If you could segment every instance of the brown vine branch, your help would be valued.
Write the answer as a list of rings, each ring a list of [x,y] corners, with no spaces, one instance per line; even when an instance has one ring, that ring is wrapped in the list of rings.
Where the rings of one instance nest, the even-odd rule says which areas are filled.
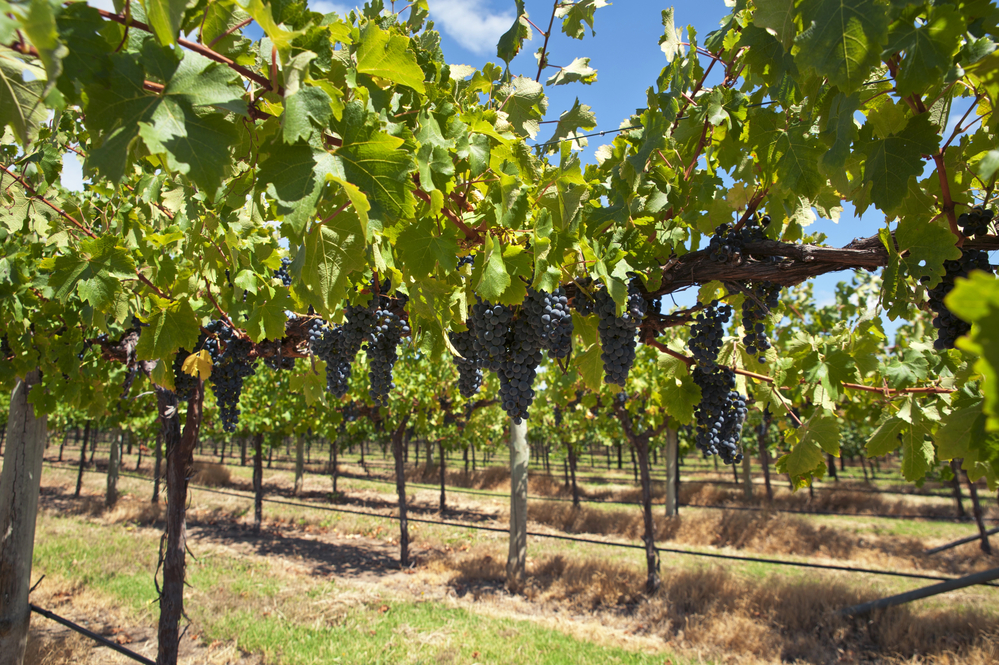
[[[555,0],[547,32],[543,32],[544,38],[544,42],[541,51],[541,55],[539,59],[539,65],[536,80],[538,82],[547,62],[547,48],[552,31],[555,15],[560,4],[560,0]]]
[[[219,41],[237,31],[250,24],[254,20],[252,17],[244,20],[223,33],[217,36],[208,44],[208,48],[212,48]]]
[[[442,212],[447,219],[460,229],[467,239],[472,242],[480,242],[481,238],[480,234],[466,224],[452,211],[448,207],[443,207]],[[420,189],[416,189],[413,193],[418,198],[428,204],[432,204],[430,195]]]
[[[272,83],[265,77],[233,61],[210,48],[179,37],[176,42],[181,46],[197,53],[209,59],[224,65],[235,71],[245,78],[251,80],[267,90],[272,90]],[[106,19],[128,27],[129,26],[153,34],[152,29],[145,23],[105,10],[97,9],[101,16]],[[274,91],[281,96],[285,94],[282,86],[275,86]]]
[[[5,173],[10,176],[29,192],[32,197],[42,202],[68,221],[88,235],[92,239],[98,238],[94,233],[80,222],[44,197],[38,194],[34,188],[20,177],[15,174],[10,172],[5,166],[0,165],[0,169]]]

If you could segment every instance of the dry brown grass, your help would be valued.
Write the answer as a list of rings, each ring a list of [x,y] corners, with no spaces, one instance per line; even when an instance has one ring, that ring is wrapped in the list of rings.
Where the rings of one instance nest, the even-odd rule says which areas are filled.
[[[606,623],[641,635],[656,636],[683,655],[695,654],[724,662],[757,663],[795,662],[822,665],[837,663],[919,663],[985,665],[999,663],[999,620],[995,613],[973,608],[921,609],[918,605],[903,606],[858,619],[837,618],[835,610],[878,597],[878,590],[847,585],[826,577],[797,581],[776,577],[761,580],[745,579],[716,566],[666,573],[660,591],[650,598],[637,593],[645,580],[641,569],[596,558],[578,561],[552,554],[531,564],[521,592],[543,611],[557,607],[560,612],[599,614]],[[481,549],[433,562],[429,566],[453,572],[450,584],[460,593],[472,594],[477,601],[488,601],[491,594],[501,594],[505,562]]]
[[[804,519],[782,513],[721,511],[712,514],[696,513],[669,518],[657,513],[654,518],[658,540],[694,545],[737,548],[772,554],[820,554],[842,558],[849,557],[856,546],[851,538],[834,529],[815,525]],[[639,510],[603,510],[586,506],[574,507],[569,504],[536,503],[528,503],[528,515],[530,520],[572,533],[584,533],[621,536],[633,540],[639,539],[644,533],[643,517]]]
[[[215,463],[205,462],[194,462],[192,469],[193,474],[191,478],[191,482],[198,485],[213,487],[222,487],[229,486],[232,482],[231,473],[228,467]]]

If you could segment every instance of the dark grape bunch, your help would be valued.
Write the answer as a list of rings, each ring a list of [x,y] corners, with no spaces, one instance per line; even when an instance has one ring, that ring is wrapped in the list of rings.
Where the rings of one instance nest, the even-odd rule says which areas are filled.
[[[958,219],[958,223],[964,235],[968,237],[989,235],[995,212],[993,209],[986,209],[981,206],[975,206],[968,211],[960,215]]]
[[[484,368],[494,371],[498,371],[506,354],[507,339],[514,317],[514,312],[512,308],[501,305],[493,305],[481,300],[472,305],[469,329],[474,331],[475,337],[474,348]]]
[[[568,299],[563,288],[560,287],[551,293],[538,292],[530,288],[521,309],[530,321],[535,334],[542,340],[542,348],[546,349],[552,357],[561,359],[570,355],[573,325],[571,312],[568,303]]]
[[[596,290],[594,299],[595,309],[600,319],[598,327],[601,339],[602,351],[601,357],[603,362],[606,382],[624,386],[635,358],[637,343],[636,333],[647,311],[647,304],[638,289],[637,282],[633,280],[629,287],[628,299],[622,316],[617,316],[616,304],[604,287]]]
[[[292,285],[292,279],[289,270],[292,260],[288,258],[281,258],[281,266],[279,270],[274,271],[274,278],[280,279],[283,285],[287,287]]]
[[[209,352],[213,363],[211,377],[222,424],[223,431],[235,432],[240,413],[239,404],[244,379],[255,373],[254,365],[255,361],[248,358],[253,346],[250,341],[236,336],[231,328],[221,321],[211,321],[205,329],[215,337],[209,335],[205,342],[205,347]]]
[[[533,387],[537,367],[541,361],[542,342],[523,311],[518,317],[513,308],[479,301],[472,308],[469,328],[474,331],[474,348],[482,367],[497,372],[500,382],[500,398],[503,409],[518,424],[526,417],[535,395]]]
[[[731,306],[714,301],[698,315],[692,328],[688,346],[694,359],[694,365],[691,371],[692,378],[701,390],[702,399],[695,409],[696,427],[695,445],[707,456],[718,454],[726,465],[742,461],[742,455],[738,448],[742,427],[747,411],[744,397],[736,391],[735,372],[717,365],[717,357],[722,345],[724,324],[729,320],[732,312]]]
[[[780,298],[781,289],[780,285],[770,282],[757,282],[750,285],[750,290],[755,299],[747,296],[742,306],[742,323],[745,334],[743,340],[748,354],[757,356],[760,363],[766,363],[765,352],[772,347],[766,333],[765,320],[768,314],[778,306]]]
[[[465,398],[469,398],[478,393],[482,383],[483,377],[481,368],[475,348],[475,332],[470,326],[467,331],[453,332],[448,333],[451,343],[460,355],[452,358],[459,374],[459,381],[458,385],[460,394]],[[470,319],[469,324],[473,324]]]
[[[380,305],[374,312],[375,324],[369,334],[366,347],[369,364],[370,396],[376,406],[387,406],[389,391],[394,387],[392,376],[394,365],[398,358],[397,348],[402,337],[410,333],[409,327],[394,308],[390,307],[388,299],[384,297],[379,297]]]
[[[709,259],[722,264],[739,263],[744,253],[744,249],[746,244],[764,239],[764,229],[772,222],[769,215],[751,217],[742,227],[736,230],[734,225],[728,224],[722,224],[716,228],[707,248]]]
[[[474,256],[470,255],[457,257],[457,262],[456,271],[466,265],[474,265]]]
[[[278,355],[264,358],[264,364],[269,368],[276,371],[284,370],[289,371],[294,370],[295,366],[295,358],[282,356],[279,349]]]
[[[190,399],[197,381],[196,377],[183,371],[183,363],[189,357],[190,352],[185,349],[180,349],[175,358],[173,365],[175,393],[180,400],[185,401]],[[202,346],[204,342],[204,334],[199,340],[198,347]]]
[[[348,392],[352,364],[359,350],[372,331],[376,321],[375,312],[367,305],[347,305],[345,312],[345,323],[341,326],[334,325],[328,326],[318,319],[309,330],[309,340],[312,353],[326,363],[327,390],[337,398],[343,397]]]
[[[535,396],[533,385],[536,375],[536,370],[542,359],[541,341],[530,322],[522,314],[513,321],[507,341],[506,354],[497,373],[500,381],[499,394],[504,411],[518,424],[528,417],[528,411]]]
[[[971,326],[951,313],[944,303],[944,299],[953,288],[957,277],[967,277],[970,271],[977,269],[992,274],[992,270],[987,252],[980,250],[964,250],[961,259],[944,261],[945,275],[941,282],[928,291],[929,306],[937,315],[932,322],[938,330],[938,336],[934,343],[935,349],[941,350],[954,348],[956,340],[970,331]]]
[[[593,282],[592,278],[588,277],[577,280],[577,289],[572,304],[574,309],[582,316],[587,316],[591,314],[595,311],[595,301],[593,297],[583,290],[586,288],[590,288]]]

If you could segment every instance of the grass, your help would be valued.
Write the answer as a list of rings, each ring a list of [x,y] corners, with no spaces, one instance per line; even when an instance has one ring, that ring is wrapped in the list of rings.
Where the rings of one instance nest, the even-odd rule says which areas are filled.
[[[268,663],[292,664],[321,663],[552,663],[663,663],[662,653],[643,653],[584,640],[529,622],[481,615],[467,609],[436,602],[401,599],[391,592],[362,591],[281,571],[281,565],[261,559],[235,559],[229,554],[213,550],[190,561],[186,609],[203,641],[223,640],[237,643],[241,650],[261,654]],[[57,516],[43,513],[39,518],[34,568],[58,585],[62,579],[71,588],[84,588],[126,608],[132,621],[152,622],[155,593],[152,581],[159,532],[122,524],[101,525],[77,516]]]

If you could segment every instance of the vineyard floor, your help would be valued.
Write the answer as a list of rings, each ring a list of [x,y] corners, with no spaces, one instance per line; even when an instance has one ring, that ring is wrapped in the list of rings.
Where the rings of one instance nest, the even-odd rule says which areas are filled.
[[[651,599],[639,593],[645,575],[640,552],[584,543],[529,539],[529,579],[519,595],[503,590],[506,534],[411,523],[415,567],[400,572],[394,520],[267,503],[263,533],[257,537],[250,528],[252,505],[243,468],[229,468],[231,497],[193,488],[190,511],[191,585],[187,595],[191,663],[307,663],[525,662],[578,663],[797,662],[808,663],[999,663],[999,589],[976,587],[883,613],[870,623],[835,620],[830,613],[843,606],[925,585],[924,581],[776,567],[759,563],[716,563],[679,555],[663,554],[664,589]],[[39,520],[34,578],[46,574],[36,602],[108,628],[117,626],[148,654],[155,631],[153,572],[159,538],[158,511],[148,503],[151,482],[124,476],[119,483],[124,497],[112,511],[102,509],[104,475],[86,473],[83,499],[72,499],[76,469],[46,467],[43,477],[43,513]],[[801,515],[774,516],[684,508],[679,529],[664,532],[662,545],[711,552],[757,555],[949,576],[995,566],[973,543],[929,559],[920,550],[974,532],[970,524]],[[505,497],[449,493],[447,521],[503,527],[507,518]],[[390,486],[356,478],[340,478],[344,507],[389,516],[395,500]],[[303,495],[291,500],[292,473],[274,470],[264,473],[265,492],[272,498],[329,505],[329,478],[307,474]],[[44,655],[60,641],[44,631],[46,619],[32,621],[38,664],[70,661]],[[437,489],[413,488],[414,516],[436,518]],[[593,506],[610,517],[594,524],[616,524],[640,513],[634,506]],[[561,529],[534,513],[531,531],[562,533],[579,529]],[[619,541],[638,537],[615,530],[612,538],[594,528],[587,537]],[[915,535],[889,532],[900,522],[926,531]],[[117,662],[103,650],[91,649],[92,662]],[[535,501],[545,515],[571,507]]]

